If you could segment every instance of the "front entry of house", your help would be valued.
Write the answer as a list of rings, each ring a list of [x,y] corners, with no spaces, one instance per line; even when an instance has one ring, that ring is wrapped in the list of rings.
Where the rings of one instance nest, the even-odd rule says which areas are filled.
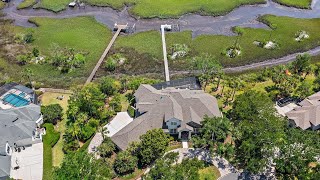
[[[185,140],[189,140],[191,136],[191,135],[190,131],[183,131],[179,132],[179,139]]]

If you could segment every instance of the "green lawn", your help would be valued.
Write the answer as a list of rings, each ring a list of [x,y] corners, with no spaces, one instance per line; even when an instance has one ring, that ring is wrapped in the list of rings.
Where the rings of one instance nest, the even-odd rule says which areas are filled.
[[[52,162],[53,166],[57,167],[58,166],[62,163],[64,157],[64,153],[62,149],[63,147],[63,135],[66,129],[66,115],[64,114],[62,121],[59,121],[55,127],[55,130],[59,132],[60,132],[60,138],[59,140],[52,149],[52,156],[53,154]],[[42,95],[41,100],[42,104],[45,105],[56,104],[60,104],[63,109],[64,113],[67,111],[68,101],[70,94],[55,93],[47,92]],[[61,95],[65,96],[63,100],[58,100],[57,97]]]
[[[61,73],[57,68],[47,64],[41,65],[35,64],[31,64],[24,66],[30,68],[33,72],[34,76],[32,78],[48,86],[59,87],[68,87],[74,84],[79,84],[84,83],[87,78],[106,47],[111,37],[111,31],[101,24],[97,22],[93,17],[75,17],[77,18],[63,19],[37,18],[33,18],[30,20],[34,22],[40,27],[33,28],[35,40],[32,45],[39,48],[41,53],[45,55],[49,55],[53,44],[57,44],[61,47],[67,47],[76,49],[78,51],[83,51],[87,53],[85,65],[66,74]]]
[[[263,29],[245,28],[244,33],[239,42],[242,49],[242,55],[235,58],[229,58],[220,54],[226,49],[235,43],[237,37],[233,36],[213,35],[201,35],[192,40],[192,36],[191,32],[167,33],[167,49],[170,53],[170,48],[174,43],[187,44],[192,50],[191,54],[209,53],[219,59],[224,66],[235,66],[248,64],[250,63],[263,61],[268,59],[281,57],[293,53],[307,50],[320,45],[320,37],[319,33],[320,29],[320,19],[298,19],[286,17],[280,17],[269,15],[262,18],[266,23],[275,25],[278,27],[272,33],[271,40],[275,40],[280,46],[280,48],[275,50],[268,50],[257,46],[252,43],[255,41],[269,40],[270,35],[272,30]],[[155,64],[154,59],[158,59],[158,63],[162,63],[162,58],[161,37],[159,31],[149,31],[127,36],[120,37],[116,42],[115,47],[122,48],[133,48],[139,53],[145,53],[150,54],[155,58],[150,62]],[[297,42],[294,40],[296,32],[300,30],[305,30],[310,34],[310,38],[301,42]],[[183,63],[170,60],[170,68],[175,69]],[[137,63],[135,61],[132,66]]]
[[[43,165],[43,179],[45,180],[49,180],[53,179],[52,176],[52,172],[53,168],[52,163],[52,147],[56,144],[59,139],[60,135],[57,131],[56,133],[52,124],[45,124],[42,126],[46,127],[46,134],[47,135],[43,136],[43,145],[44,149],[43,156],[44,160]]]
[[[72,0],[41,0],[37,5],[36,7],[39,8],[41,8],[56,12],[58,12],[66,9],[66,8],[71,1],[72,3]]]
[[[20,3],[17,7],[17,9],[22,9],[30,7],[36,4],[36,0],[24,0],[24,1]]]
[[[312,2],[312,0],[272,0],[280,4],[287,6],[305,9],[309,9]]]
[[[216,180],[220,177],[220,173],[218,169],[214,166],[210,166],[203,169],[201,169],[197,172],[199,172],[199,180]]]
[[[130,4],[134,6],[130,9],[130,13],[138,17],[145,18],[152,18],[156,17],[161,18],[167,18],[174,17],[176,18],[182,15],[189,13],[199,13],[205,15],[213,15],[215,16],[225,14],[230,11],[239,6],[246,4],[250,4],[265,3],[264,0],[218,0],[211,1],[205,0],[116,0],[86,0],[89,4],[100,6],[110,6],[116,9],[120,9],[126,4]]]

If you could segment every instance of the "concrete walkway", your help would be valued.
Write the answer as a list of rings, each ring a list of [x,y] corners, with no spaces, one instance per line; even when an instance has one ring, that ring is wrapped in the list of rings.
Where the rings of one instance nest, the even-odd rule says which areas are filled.
[[[183,149],[188,149],[188,142],[187,141],[183,141],[182,144]]]
[[[95,149],[99,146],[100,146],[103,141],[103,137],[101,133],[96,133],[92,140],[91,141],[88,147],[88,153],[95,153]]]

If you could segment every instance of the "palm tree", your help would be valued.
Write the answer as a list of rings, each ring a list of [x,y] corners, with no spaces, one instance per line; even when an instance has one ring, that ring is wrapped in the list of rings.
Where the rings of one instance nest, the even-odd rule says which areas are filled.
[[[222,70],[217,72],[218,79],[216,88],[216,92],[218,90],[221,82],[222,77],[223,79],[224,74]]]
[[[26,68],[24,72],[24,76],[27,77],[29,82],[32,89],[34,90],[34,86],[33,88],[31,77],[34,75],[32,70],[28,68]]]
[[[191,60],[191,64],[194,72],[195,70],[200,71],[200,79],[202,80],[203,84],[203,88],[205,89],[210,80],[214,79],[214,77],[222,71],[222,67],[219,61],[213,57],[207,54],[202,54],[202,55],[195,57],[194,56]]]
[[[224,92],[225,86],[229,84],[230,79],[226,76],[226,78],[225,76],[222,82],[221,81],[222,85],[221,95],[222,97]]]

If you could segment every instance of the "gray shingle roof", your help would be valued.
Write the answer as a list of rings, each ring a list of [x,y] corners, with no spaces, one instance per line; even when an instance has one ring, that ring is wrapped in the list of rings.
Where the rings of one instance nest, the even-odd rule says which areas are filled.
[[[5,180],[9,178],[10,174],[11,161],[11,157],[9,156],[0,156],[0,180],[3,180],[1,179]]]
[[[290,119],[294,121],[297,126],[304,130],[310,128],[312,125],[317,126],[320,124],[320,91],[315,94],[310,96],[298,104],[301,105],[297,107],[285,114]]]
[[[18,108],[4,110],[0,110],[0,146],[1,146],[7,142],[8,142],[11,147],[14,143],[18,143],[16,144],[22,146],[26,145],[30,145],[32,141],[32,138],[33,132],[37,126],[36,127],[36,122],[40,117],[41,115],[40,106],[32,104],[30,104],[30,105]]]
[[[135,93],[136,101],[136,108],[140,113],[144,113],[114,135],[111,138],[118,147],[123,150],[127,148],[128,144],[133,141],[138,141],[140,136],[149,130],[157,128],[163,128],[164,122],[173,118],[181,120],[181,127],[178,129],[186,129],[193,130],[189,123],[194,122],[192,123],[200,124],[204,116],[207,115],[211,117],[216,116],[220,117],[221,115],[216,98],[208,94],[201,90],[177,89],[173,88],[169,88],[158,90],[149,85],[141,85]]]

